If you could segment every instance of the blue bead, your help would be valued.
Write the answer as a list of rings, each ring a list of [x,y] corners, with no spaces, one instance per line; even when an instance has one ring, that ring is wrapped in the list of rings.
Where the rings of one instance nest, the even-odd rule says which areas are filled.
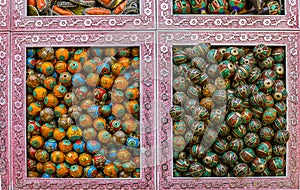
[[[85,172],[88,178],[92,178],[95,177],[95,174],[97,171],[96,167],[92,165],[88,166],[84,169],[88,170]]]
[[[139,146],[139,140],[137,138],[133,137],[129,137],[128,139],[127,137],[126,145],[129,147],[134,148],[138,148]]]
[[[85,149],[85,142],[83,141],[76,141],[73,145],[73,149],[77,152],[81,154],[82,153],[84,153]]]
[[[87,146],[87,151],[92,154],[94,154],[98,153],[101,147],[100,143],[97,141],[93,140],[89,140],[87,143],[86,148]]]
[[[45,142],[45,148],[48,152],[52,152],[56,150],[57,150],[57,142],[53,139],[49,139],[49,140]]]
[[[100,106],[94,105],[90,106],[87,111],[87,112],[92,118],[96,118],[99,117],[99,112]]]
[[[34,58],[28,57],[30,58],[27,58],[26,62],[28,67],[32,69],[36,68],[35,67],[36,62],[35,58]]]
[[[46,173],[45,172],[42,176],[42,178],[51,178],[51,175]]]
[[[109,63],[105,62],[102,63],[102,64],[96,67],[97,73],[102,75],[107,74],[109,74],[111,69]]]
[[[27,49],[27,57],[34,57],[36,54],[36,50],[31,48],[32,49]]]
[[[86,83],[86,79],[84,77],[81,73],[77,73],[73,75],[72,79],[72,83],[74,87],[78,87],[84,85]]]

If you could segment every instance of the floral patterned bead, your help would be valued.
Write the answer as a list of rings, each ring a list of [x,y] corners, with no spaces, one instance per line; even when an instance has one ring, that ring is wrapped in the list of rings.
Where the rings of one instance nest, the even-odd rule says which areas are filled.
[[[111,67],[111,72],[116,76],[117,76],[123,73],[126,69],[126,67],[122,64],[119,62],[114,63]]]
[[[286,155],[286,145],[282,145],[278,144],[277,145],[273,145],[272,147],[273,155],[279,157]]]
[[[250,109],[253,114],[253,117],[259,119],[261,119],[263,115],[264,111],[265,110],[261,107],[251,107],[251,109]]]
[[[233,63],[236,63],[243,55],[244,57],[244,53],[245,53],[243,49],[241,48],[234,47],[231,47],[227,48],[225,53],[224,56],[225,59]]]
[[[253,115],[251,111],[249,109],[245,109],[241,112],[242,122],[244,124],[248,124],[251,120]]]
[[[244,139],[245,146],[247,147],[254,148],[260,143],[260,140],[259,136],[255,133],[248,133],[244,136],[243,140]]]
[[[114,133],[119,130],[120,130],[122,126],[121,121],[117,119],[114,119],[110,121],[108,127],[107,125],[107,129],[111,132]]]
[[[47,138],[52,136],[53,135],[54,127],[54,126],[48,123],[46,123],[42,125],[40,131],[40,132],[42,136]]]
[[[226,165],[222,163],[218,163],[212,170],[214,175],[218,177],[222,177],[227,175],[228,173],[228,166],[226,166]]]
[[[233,169],[233,172],[234,176],[239,177],[247,177],[249,174],[249,170],[250,170],[248,165],[244,163],[240,163],[236,165],[235,165]]]
[[[274,123],[272,122],[276,119],[277,115],[276,109],[270,107],[266,109],[264,113],[262,118],[264,123],[269,124]]]
[[[243,102],[240,98],[232,98],[228,103],[228,107],[230,108],[227,108],[231,111],[240,112],[244,110],[243,107],[244,107]]]
[[[93,164],[96,168],[100,168],[104,167],[106,161],[106,157],[105,156],[100,154],[95,154],[97,155],[94,155],[92,160]]]
[[[264,44],[260,44],[256,46],[255,47],[253,50],[255,57],[259,59],[260,60],[262,60],[271,55],[271,49],[265,45]]]
[[[104,167],[103,171],[106,176],[114,178],[117,177],[118,171],[118,167],[117,169],[116,165],[112,164],[108,164],[105,166]]]
[[[284,78],[284,74],[285,72],[283,64],[279,63],[278,63],[274,65],[273,65],[272,69],[276,74],[278,77],[275,77],[280,79]]]
[[[93,165],[88,165],[90,166],[86,166],[84,169],[84,175],[82,176],[90,178],[95,178],[98,174],[98,172],[95,166]]]
[[[200,162],[194,161],[193,162],[192,161],[188,170],[188,173],[185,175],[195,177],[200,177],[204,174],[205,170],[205,168]]]
[[[238,157],[236,153],[232,151],[229,151],[225,152],[222,156],[222,161],[227,165],[231,167],[233,167],[238,161]]]
[[[67,177],[69,174],[70,168],[68,164],[64,163],[61,163],[57,165],[56,168],[56,175],[61,178]]]
[[[242,80],[240,79],[244,79],[248,78],[252,70],[252,65],[248,64],[245,64],[238,66],[236,71],[235,73],[235,77],[234,79],[238,81]]]
[[[226,122],[227,120],[227,125],[231,127],[236,127],[240,125],[241,125],[242,121],[242,118],[240,113],[236,112],[232,112],[228,114],[227,117]]]
[[[48,107],[44,108],[42,111],[41,109],[40,116],[41,120],[45,122],[49,122],[53,121],[54,117],[54,112],[52,108],[49,108]]]
[[[187,129],[187,127],[184,121],[177,121],[173,123],[173,133],[176,135],[184,135]]]
[[[68,129],[67,131],[67,135],[70,141],[73,141],[80,140],[82,136],[82,130],[75,125],[71,125]]]
[[[69,51],[67,49],[63,48],[58,48],[60,49],[57,49],[55,53],[57,60],[61,61],[65,61],[68,60],[69,56]]]
[[[288,141],[290,137],[290,133],[286,130],[280,130],[276,131],[276,132],[273,139],[276,144],[284,144]]]
[[[98,87],[94,89],[94,96],[96,100],[100,101],[104,101],[106,100],[108,96],[107,92],[104,88]]]
[[[228,142],[227,141],[227,140],[219,138],[220,139],[217,139],[213,146],[214,151],[219,154],[222,154],[228,150],[229,146]]]
[[[79,49],[76,51],[75,52],[73,57],[74,61],[80,62],[82,63],[87,60],[88,56],[86,51],[83,49]]]
[[[249,64],[253,66],[257,64],[257,61],[253,53],[254,52],[249,52],[249,53],[242,57],[241,58],[239,61],[240,66],[241,65],[245,64]]]
[[[103,75],[100,80],[100,84],[103,88],[108,89],[110,89],[112,86],[114,81],[112,76],[110,75]]]
[[[220,73],[223,77],[225,79],[230,78],[232,75],[233,77],[233,75],[235,71],[234,65],[229,61],[227,60],[223,60],[225,61],[221,61],[218,65]]]
[[[51,161],[57,164],[62,163],[64,162],[65,158],[65,156],[63,152],[61,151],[55,151],[51,153]]]
[[[268,57],[264,58],[261,62],[259,62],[258,66],[262,69],[271,69],[273,67],[275,60],[274,61],[273,57]]]
[[[209,118],[209,114],[208,110],[204,107],[199,105],[200,106],[195,107],[192,111],[192,116],[196,119],[203,121],[205,121]]]
[[[35,58],[29,57],[26,59],[26,64],[28,68],[34,69],[36,64],[36,62]]]
[[[98,139],[100,142],[105,144],[109,142],[111,139],[112,135],[106,130],[101,130],[100,132],[99,130],[98,136],[97,134]]]
[[[256,151],[255,151],[258,157],[265,158],[271,155],[272,153],[272,146],[269,142],[265,141],[266,142],[262,142],[256,147]]]
[[[284,86],[280,86],[276,87],[275,85],[275,92],[273,94],[274,100],[278,102],[278,101],[282,101],[286,100],[287,96],[287,92],[285,87]]]
[[[57,85],[56,80],[54,77],[47,77],[43,82],[43,86],[49,90],[53,90],[53,88]]]
[[[274,134],[274,130],[270,127],[266,126],[262,128],[261,129],[259,132],[259,136],[261,141],[269,141],[273,138]]]
[[[65,139],[65,140],[59,142],[58,144],[59,150],[63,152],[64,153],[70,152],[73,148],[73,146],[71,142],[69,140]]]
[[[70,73],[68,72],[64,72],[60,74],[59,79],[59,83],[64,86],[67,87],[71,85],[72,81],[72,77]]]
[[[245,163],[251,163],[256,157],[256,155],[253,149],[248,147],[243,149],[242,149],[239,154],[240,160],[244,162]]]
[[[205,165],[206,166],[212,168],[216,166],[219,162],[219,158],[217,154],[213,152],[209,151],[205,154],[205,155],[202,160]]]
[[[177,159],[175,162],[175,166],[176,170],[180,171],[181,172],[187,172],[189,168],[190,164],[190,161],[186,159]]]
[[[224,137],[228,136],[231,131],[231,129],[228,125],[227,126],[225,122],[223,122],[220,127],[220,130],[218,135],[222,137]]]
[[[261,76],[262,79],[269,79],[273,81],[277,80],[279,76],[278,75],[274,70],[268,69],[266,69],[262,71]]]
[[[229,144],[229,149],[235,152],[238,152],[244,148],[244,141],[240,138],[235,138],[231,140]]]
[[[272,96],[273,95],[267,94],[266,97],[265,107],[268,107],[266,108],[270,107],[274,107],[274,100]]]
[[[38,149],[35,154],[35,157],[38,162],[43,163],[48,161],[49,159],[49,154],[46,150]]]
[[[183,150],[186,145],[186,141],[185,141],[184,137],[180,136],[174,136],[173,139],[173,148],[175,152],[179,152]]]
[[[80,154],[85,152],[86,150],[86,143],[84,141],[80,140],[76,140],[73,144],[73,150]]]
[[[239,125],[235,127],[232,128],[232,135],[237,138],[241,138],[245,136],[247,132],[247,130],[246,126],[241,124],[242,125]]]
[[[283,62],[284,58],[285,60],[285,50],[281,47],[277,47],[273,49],[271,54],[274,59],[276,63],[280,63]]]
[[[286,121],[285,117],[281,116],[278,116],[274,121],[272,124],[272,128],[276,130],[285,130],[287,125],[287,121]]]
[[[77,165],[74,165],[70,166],[70,175],[75,178],[77,178],[81,177],[83,173],[83,169],[82,166]]]
[[[35,88],[33,92],[33,95],[35,99],[40,100],[44,100],[44,99],[47,95],[47,90],[43,87],[39,86]]]
[[[37,149],[42,147],[43,145],[44,147],[44,140],[42,136],[38,135],[33,135],[35,136],[32,136],[30,140],[30,144],[33,148]]]
[[[203,135],[205,132],[207,128],[207,124],[205,122],[197,120],[196,120],[192,123],[191,128],[192,126],[193,135],[198,136]],[[178,121],[181,122],[183,121]]]
[[[81,155],[80,153],[78,160],[80,165],[84,167],[90,165],[92,161],[92,157],[91,155],[86,153],[82,153]]]
[[[50,61],[54,59],[54,49],[51,47],[47,47],[43,48],[38,51],[38,57],[42,59],[44,61]]]
[[[273,159],[272,157],[270,161],[269,159],[268,165],[270,170],[273,171],[283,170],[285,167],[286,163],[284,158],[282,157],[273,157]]]

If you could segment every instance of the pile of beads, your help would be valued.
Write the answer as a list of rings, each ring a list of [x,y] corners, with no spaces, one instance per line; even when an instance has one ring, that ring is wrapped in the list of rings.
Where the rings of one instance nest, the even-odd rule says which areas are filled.
[[[284,176],[286,164],[285,158],[286,152],[286,144],[289,139],[289,132],[287,131],[286,110],[287,91],[285,87],[285,74],[284,70],[285,50],[281,47],[271,47],[261,44],[254,47],[213,47],[209,44],[200,44],[190,48],[174,47],[173,54],[173,107],[169,110],[173,121],[173,133],[174,177],[236,177],[259,176]]]
[[[173,5],[173,10],[175,14],[249,14],[253,15],[254,14],[275,15],[279,15],[283,13],[283,0],[174,0]]]
[[[139,0],[27,0],[27,10],[28,16],[63,16],[86,15],[105,15],[134,14],[139,14]]]
[[[82,177],[93,178],[140,178],[140,162],[139,101],[139,47],[125,48],[57,48],[46,47],[44,48],[33,48],[27,49],[27,135],[28,139],[27,144],[28,156],[27,160],[28,176],[48,178],[52,177],[67,178],[78,178]]]

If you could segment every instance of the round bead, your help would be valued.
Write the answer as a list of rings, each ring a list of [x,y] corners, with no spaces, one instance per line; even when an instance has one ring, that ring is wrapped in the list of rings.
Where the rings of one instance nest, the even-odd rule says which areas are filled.
[[[269,124],[273,123],[273,122],[276,118],[277,114],[276,109],[269,107],[271,108],[267,108],[264,113],[262,118],[264,122],[264,123]]]
[[[51,153],[51,158],[52,162],[56,163],[57,164],[64,162],[65,158],[65,156],[63,152],[61,151],[55,151]]]
[[[68,165],[65,163],[61,163],[57,165],[56,168],[56,173],[58,177],[63,178],[68,176],[69,174],[70,169],[69,165]]]
[[[46,162],[45,164],[44,162],[43,168],[43,172],[47,173],[47,174],[51,175],[56,172],[56,165],[52,162]]]
[[[42,105],[38,102],[33,102],[35,103],[31,103],[28,107],[27,110],[29,115],[33,116],[37,116],[40,112],[42,109]]]
[[[214,102],[214,103],[221,106],[226,104],[227,102],[227,94],[225,90],[217,90],[212,94],[212,98]]]
[[[266,142],[261,142],[256,148],[256,153],[258,157],[265,158],[271,155],[272,153],[272,146],[269,142],[265,141]]]
[[[95,178],[98,174],[98,172],[95,166],[91,165],[84,168],[84,176],[90,178]]]
[[[71,151],[72,152],[68,152],[65,157],[65,160],[68,164],[73,165],[71,164],[76,164],[78,161],[78,157],[79,157],[77,152]]]
[[[127,138],[126,134],[122,131],[120,130],[113,134],[112,139],[113,142],[117,145],[122,145],[126,143],[127,139]],[[128,137],[133,139],[130,140],[130,144],[132,143],[133,145],[131,146],[136,147],[136,141],[135,141],[136,139],[132,137]],[[134,141],[131,141],[132,140]]]
[[[87,52],[83,49],[77,49],[79,50],[75,51],[73,58],[75,61],[82,62],[86,61],[88,57],[87,54]]]
[[[135,121],[130,119],[125,121],[124,122],[122,125],[122,130],[126,133],[128,133],[135,132],[138,126],[137,125]]]
[[[101,75],[109,74],[111,70],[111,69],[110,65],[106,62],[103,62],[99,64],[96,68],[97,73]]]
[[[54,49],[51,47],[46,47],[44,48],[43,48],[38,51],[38,55],[39,57],[40,58],[45,61],[50,61],[54,59]]]
[[[98,118],[94,119],[93,123],[93,127],[98,131],[105,129],[106,125],[106,120],[105,119],[101,117],[96,117]]]
[[[186,159],[177,159],[175,163],[175,167],[178,171],[183,172],[189,171],[188,170],[190,165],[190,161]]]
[[[105,143],[105,144],[109,142],[111,138],[111,136],[110,132],[109,132],[106,130],[101,130],[100,132],[99,130],[98,136],[97,134],[98,139],[101,143]]]
[[[175,65],[179,65],[184,63],[186,62],[188,57],[186,53],[184,51],[180,50],[175,50],[173,54],[173,62]],[[178,1],[174,3],[174,8],[178,6],[179,4],[180,6],[180,1]],[[186,2],[186,6],[190,8],[190,5],[188,1],[184,1],[185,4]],[[178,3],[177,5],[175,4]],[[175,12],[176,14],[176,11]]]
[[[235,152],[238,152],[244,148],[244,141],[240,138],[235,138],[231,140],[229,144],[229,149]]]
[[[289,141],[290,136],[289,132],[286,130],[280,130],[276,131],[276,132],[273,139],[276,144],[283,144],[287,143],[288,139]]]
[[[188,87],[188,83],[187,83],[185,78],[180,76],[180,77],[175,78],[173,82],[173,88],[177,91],[185,91],[187,88]]]
[[[88,153],[93,154],[97,154],[101,147],[100,143],[98,141],[94,140],[91,140],[87,141],[86,147],[88,152]]]
[[[216,152],[220,154],[222,154],[228,150],[229,146],[228,142],[224,139],[217,139],[213,146],[213,148],[215,151]]]
[[[52,108],[46,108],[42,110],[41,109],[40,116],[41,120],[45,122],[49,122],[53,121],[54,117],[54,112]]]
[[[43,82],[44,87],[48,89],[49,90],[53,90],[53,88],[57,85],[56,80],[54,77],[47,77]]]
[[[80,154],[78,160],[80,165],[84,167],[90,165],[92,161],[92,156],[90,154],[84,153],[82,154]]]
[[[42,73],[46,76],[48,76],[52,75],[55,69],[54,68],[53,64],[50,62],[43,62],[41,66]]]
[[[44,99],[47,95],[47,90],[44,88],[40,86],[39,86],[35,88],[33,92],[33,95],[35,99],[40,100],[44,100]]]
[[[238,161],[238,157],[236,153],[232,151],[228,151],[226,152],[222,155],[222,159],[225,164],[231,167],[233,167]]]
[[[249,163],[253,161],[256,157],[256,155],[253,149],[251,148],[247,148],[249,147],[242,149],[239,154],[240,160],[244,162],[245,163]]]
[[[282,115],[286,114],[287,106],[286,108],[286,103],[283,101],[279,101],[281,102],[276,102],[274,106],[274,109],[276,109],[277,113],[279,116],[284,116]]]
[[[126,69],[126,68],[122,63],[118,62],[114,63],[111,65],[111,72],[115,75],[117,76],[124,72]]]
[[[34,136],[32,136],[30,140],[30,144],[32,147],[37,149],[42,147],[44,144],[44,140],[42,136],[36,135]]]
[[[281,47],[277,47],[273,49],[271,54],[274,59],[276,63],[278,63],[282,62],[285,58],[285,50]]]
[[[239,98],[231,98],[233,99],[229,100],[228,105],[230,111],[236,112],[240,112],[244,110],[243,107],[243,101]]]
[[[46,150],[38,149],[35,154],[35,157],[37,161],[43,163],[48,161],[49,159],[49,154]]]
[[[241,163],[237,164],[233,169],[233,172],[234,176],[239,177],[247,177],[249,174],[249,166],[247,164],[243,163]]]
[[[198,136],[203,135],[205,132],[207,128],[207,124],[205,122],[197,120],[195,120],[192,125],[192,127],[193,135]],[[183,123],[185,125],[183,125],[185,129],[184,131],[186,130],[186,126],[184,122],[180,121],[179,122],[179,123]],[[181,135],[183,134],[179,134],[177,135]],[[175,123],[174,124],[175,126]]]
[[[188,168],[188,173],[185,175],[189,175],[193,177],[200,177],[204,174],[205,170],[205,168],[201,163],[197,162],[192,162],[190,165],[189,170]]]
[[[71,125],[68,129],[67,131],[67,135],[69,139],[69,140],[73,141],[80,140],[82,136],[82,130],[75,125]]]
[[[209,113],[207,109],[205,107],[201,106],[198,106],[194,108],[192,112],[192,116],[196,119],[204,121],[208,119],[209,115]]]
[[[262,60],[269,56],[270,56],[271,52],[271,49],[265,45],[264,44],[260,44],[256,46],[255,47],[253,50],[255,57],[259,59],[260,60]]]
[[[60,141],[64,138],[65,138],[66,134],[65,130],[63,128],[59,127],[57,128],[55,128],[53,132],[53,137],[55,140]]]
[[[69,57],[69,51],[67,49],[63,48],[58,48],[60,49],[57,49],[55,53],[57,60],[64,61],[66,61]]]
[[[278,145],[273,145],[272,148],[273,154],[276,156],[281,157],[279,156],[284,156],[286,153],[286,146],[284,145],[276,144]]]
[[[108,75],[103,75],[100,80],[100,84],[103,88],[108,89],[110,89],[112,86],[114,81],[113,80],[112,76]]]
[[[59,74],[60,74],[67,71],[68,66],[66,62],[62,61],[58,61],[57,63],[56,61],[55,67],[55,71]]]
[[[57,85],[53,88],[53,92],[56,97],[60,98],[64,97],[67,92],[66,86],[65,88],[63,85]]]
[[[94,155],[92,160],[93,164],[96,168],[100,168],[104,167],[106,161],[106,157],[105,156],[100,154],[95,154],[97,155]]]
[[[83,169],[82,166],[77,165],[74,165],[70,166],[70,175],[75,178],[77,178],[81,177],[83,173]]]
[[[274,130],[270,127],[266,126],[262,128],[261,129],[259,132],[259,137],[261,141],[268,141],[272,140],[272,139],[274,136]]]
[[[227,175],[228,173],[228,166],[226,166],[226,165],[222,163],[219,163],[215,166],[217,167],[212,168],[214,169],[212,170],[214,175],[218,177],[222,177]]]
[[[206,10],[207,2],[204,0],[197,1],[195,0],[191,0],[190,3],[191,3],[192,13],[201,14],[206,14]]]
[[[235,127],[240,126],[242,122],[242,118],[240,113],[236,112],[232,112],[228,114],[227,117],[226,122],[227,120],[227,125],[231,127]]]
[[[210,152],[210,151],[206,153],[202,160],[204,161],[202,162],[206,165],[205,166],[212,168],[216,166],[219,162],[219,158],[218,155],[213,152]]]
[[[267,165],[267,163],[266,159],[257,157],[257,158],[254,159],[252,163],[251,161],[251,170],[254,172],[260,173],[264,171]]]
[[[37,135],[39,134],[41,125],[37,122],[33,120],[29,120],[29,122],[27,124],[27,132],[28,132],[32,135]]]
[[[183,92],[182,92],[178,91],[180,92],[175,92],[173,95],[173,103],[177,105],[180,105],[184,103],[184,102],[187,98],[186,94]]]
[[[247,133],[245,137],[244,138],[245,145],[246,147],[255,148],[260,143],[260,139],[258,135],[255,133]]]
[[[210,49],[207,53],[206,57],[208,62],[208,63],[213,64],[220,62],[223,58],[223,54],[217,49]]]
[[[82,67],[81,63],[77,61],[72,60],[68,62],[68,71],[73,74],[79,73],[77,74],[79,74],[82,68]]]
[[[59,142],[58,146],[60,150],[64,153],[70,152],[73,148],[73,146],[71,142],[69,140],[65,139],[65,140]]]
[[[131,148],[138,148],[140,144],[139,139],[135,137],[128,137],[126,143],[127,146]]]
[[[76,140],[73,144],[73,148],[75,152],[76,151],[77,153],[81,153],[80,154],[85,152],[86,150],[86,145],[84,141],[80,140]]]
[[[105,166],[104,167],[103,171],[105,175],[113,178],[117,177],[118,169],[116,166],[117,165],[112,164],[108,164]]]
[[[40,129],[40,132],[42,136],[48,138],[52,136],[53,135],[54,127],[53,125],[49,123],[46,123],[42,125]]]
[[[268,163],[269,169],[273,171],[283,170],[285,167],[285,161],[283,157],[273,157]]]
[[[65,105],[64,104],[60,104],[54,108],[54,115],[59,118],[60,117],[63,115],[65,115],[67,113],[67,109]]]

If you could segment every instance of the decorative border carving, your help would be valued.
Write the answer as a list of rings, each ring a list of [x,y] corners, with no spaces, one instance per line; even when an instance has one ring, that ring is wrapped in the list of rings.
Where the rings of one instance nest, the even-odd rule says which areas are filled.
[[[12,153],[11,157],[13,182],[13,189],[132,189],[154,189],[155,185],[154,142],[155,142],[154,135],[154,109],[155,105],[154,100],[154,57],[155,53],[154,42],[154,32],[135,32],[133,35],[132,32],[88,32],[82,33],[77,32],[73,33],[16,33],[12,34],[12,105],[12,116],[11,139]],[[26,95],[25,58],[26,47],[40,47],[49,46],[85,46],[140,46],[141,56],[140,70],[141,74],[141,119],[143,126],[141,129],[141,167],[141,179],[96,179],[78,178],[74,179],[70,178],[65,179],[49,178],[51,179],[35,178],[27,178],[26,167],[26,128],[25,124],[26,116]]]
[[[26,14],[27,0],[12,0],[12,22],[11,27],[13,31],[31,31],[42,30],[46,31],[53,30],[63,30],[67,31],[86,30],[121,30],[150,29],[155,29],[155,14],[154,10],[155,6],[155,0],[141,0],[140,5],[140,14],[134,15],[127,15],[93,16],[67,16],[55,17],[47,16],[49,17],[39,16],[27,16]]]
[[[275,30],[286,29],[295,29],[299,28],[299,1],[295,0],[285,0],[285,15],[280,15],[276,16],[272,15],[262,15],[258,16],[252,15],[235,15],[237,16],[229,15],[198,15],[194,14],[190,15],[183,14],[177,15],[173,15],[173,1],[167,0],[158,0],[158,27],[160,29],[212,29],[234,29],[238,28],[243,29],[271,29]]]
[[[9,190],[10,179],[9,154],[10,156],[9,140],[8,135],[9,137],[9,112],[8,108],[9,102],[9,52],[10,47],[9,43],[10,33],[0,33],[0,175],[2,183],[1,184],[1,188],[4,190]]]
[[[299,99],[299,47],[300,43],[299,38],[300,37],[298,32],[241,32],[198,32],[191,31],[187,32],[158,32],[158,53],[157,58],[159,61],[157,66],[158,72],[158,120],[159,124],[158,133],[158,155],[160,155],[158,162],[159,178],[158,176],[159,189],[234,189],[242,189],[246,188],[251,189],[299,189],[299,176],[300,172],[299,165],[299,136],[300,132]],[[172,104],[171,100],[172,92],[172,80],[171,75],[172,67],[172,46],[179,45],[195,45],[199,43],[209,43],[219,45],[255,45],[262,43],[272,45],[285,45],[287,48],[286,56],[287,66],[287,89],[289,93],[288,102],[288,129],[291,135],[288,144],[287,173],[287,177],[271,177],[249,178],[199,178],[195,179],[189,178],[173,178],[172,161],[172,133],[171,118],[168,113]]]
[[[10,28],[10,0],[1,0],[0,3],[0,30],[9,30]]]

